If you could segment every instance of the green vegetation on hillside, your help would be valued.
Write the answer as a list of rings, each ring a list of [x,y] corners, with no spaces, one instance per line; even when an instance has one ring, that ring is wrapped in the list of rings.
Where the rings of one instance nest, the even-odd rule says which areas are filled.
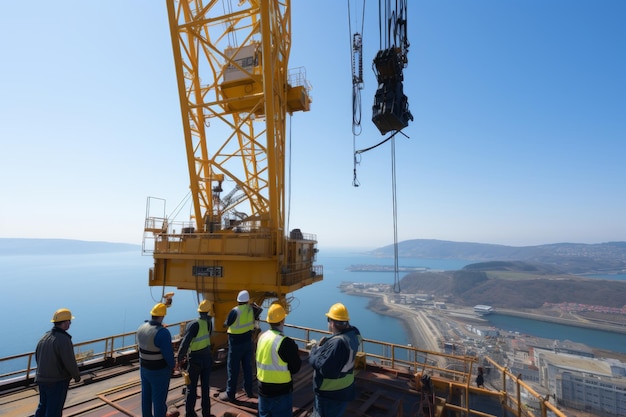
[[[478,304],[487,304],[497,308],[520,309],[533,309],[542,307],[546,303],[575,303],[620,308],[626,305],[626,282],[595,279],[587,279],[563,274],[549,275],[547,271],[538,266],[521,263],[502,263],[499,271],[494,263],[489,263],[482,271],[479,265],[470,265],[459,271],[416,273],[407,274],[401,281],[402,290],[411,293],[429,293],[455,304],[470,306]]]

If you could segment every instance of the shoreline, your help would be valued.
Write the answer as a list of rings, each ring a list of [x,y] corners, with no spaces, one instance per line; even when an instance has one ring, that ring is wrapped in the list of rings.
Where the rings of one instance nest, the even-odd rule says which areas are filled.
[[[400,320],[408,336],[409,343],[420,349],[440,352],[443,347],[437,342],[443,340],[441,333],[434,322],[428,316],[426,312],[417,311],[408,307],[389,302],[387,293],[379,293],[361,292],[342,289],[347,295],[366,297],[370,299],[367,308],[375,313],[392,317]],[[505,309],[497,310],[494,314],[506,315],[531,319],[546,322],[576,327],[602,330],[620,334],[626,334],[626,326],[604,324],[591,321],[587,322],[535,313]],[[482,323],[486,326],[492,327],[487,320],[480,317],[463,316],[459,315],[455,320],[467,324],[478,324]]]
[[[589,329],[594,329],[621,334],[626,334],[626,325],[605,323],[594,320],[581,318],[577,320],[547,315],[540,312],[532,312],[499,308],[492,313],[502,315],[526,318],[539,321]],[[394,308],[395,304],[388,303],[384,294],[379,295],[374,293],[364,292],[358,292],[350,290],[342,289],[342,291],[349,295],[362,296],[374,299],[382,297],[387,308]],[[480,317],[476,317],[475,321],[483,321]]]
[[[367,308],[375,313],[395,318],[401,321],[411,345],[420,349],[440,352],[440,348],[438,340],[441,340],[441,334],[433,322],[426,315],[392,303],[389,303],[385,294],[374,294],[344,291],[348,295],[360,296],[365,297],[370,299]],[[411,315],[403,314],[408,311]]]
[[[626,325],[622,326],[615,324],[609,324],[596,322],[590,320],[586,322],[584,321],[551,316],[543,314],[523,311],[504,309],[498,309],[492,314],[497,314],[516,317],[526,318],[534,320],[576,327],[599,330],[621,334],[626,334]]]

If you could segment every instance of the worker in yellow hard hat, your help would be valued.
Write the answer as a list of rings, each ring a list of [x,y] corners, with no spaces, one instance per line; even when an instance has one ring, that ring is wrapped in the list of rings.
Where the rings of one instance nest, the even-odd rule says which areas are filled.
[[[54,313],[52,318],[53,328],[42,336],[36,347],[36,357],[37,367],[35,381],[39,388],[40,401],[35,416],[61,416],[66,398],[71,378],[80,383],[81,378],[75,357],[73,344],[70,336],[67,332],[74,318],[70,310],[66,308],[61,308]]]
[[[186,369],[189,379],[186,388],[186,398],[185,402],[186,416],[189,417],[196,416],[195,407],[197,399],[197,388],[199,378],[201,383],[201,401],[202,417],[209,417],[211,414],[210,397],[210,388],[209,383],[212,364],[211,347],[211,336],[213,327],[211,318],[212,312],[212,303],[208,300],[204,300],[199,303],[198,308],[199,318],[188,323],[178,352],[178,363],[180,367]]]
[[[169,388],[170,376],[175,365],[175,361],[170,332],[163,324],[163,320],[167,312],[167,306],[162,303],[157,303],[150,312],[151,318],[138,328],[136,336],[139,352],[142,395],[142,416],[166,417],[167,408],[166,401]]]
[[[314,370],[314,415],[323,417],[330,416],[338,417],[343,415],[349,402],[355,398],[354,376],[353,371],[356,354],[359,349],[362,340],[359,330],[355,327],[350,325],[348,311],[342,303],[332,305],[326,315],[331,336],[322,338],[319,343],[310,350],[309,362]]]
[[[258,404],[258,417],[291,416],[293,403],[292,394],[293,389],[292,376],[300,370],[301,364],[298,347],[291,338],[284,336],[283,330],[286,314],[284,307],[278,303],[274,303],[269,307],[266,320],[271,327],[260,335],[257,343],[256,360],[259,399]]]
[[[227,385],[226,390],[219,395],[219,399],[223,401],[234,401],[237,390],[240,369],[241,367],[244,379],[243,383],[246,394],[249,398],[253,398],[252,383],[252,367],[251,363],[253,346],[252,341],[252,336],[254,329],[254,322],[259,319],[262,309],[256,303],[250,302],[250,296],[248,290],[241,290],[237,296],[237,305],[230,312],[223,324],[227,329],[229,347],[227,357]]]

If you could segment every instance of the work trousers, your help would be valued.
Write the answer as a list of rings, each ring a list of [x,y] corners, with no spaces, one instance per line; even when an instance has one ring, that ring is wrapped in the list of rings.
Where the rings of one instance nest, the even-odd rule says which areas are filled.
[[[243,372],[244,382],[244,388],[247,393],[252,393],[252,368],[251,364],[252,358],[252,341],[246,342],[233,345],[229,345],[227,361],[227,372],[228,376],[227,389],[227,394],[231,399],[235,396],[237,389],[240,366]]]
[[[152,370],[141,367],[140,373],[142,393],[141,397],[142,417],[166,417],[167,407],[166,403],[168,394],[171,371],[169,367],[156,370]]]
[[[348,405],[348,401],[333,400],[328,398],[322,397],[316,394],[314,401],[314,408],[313,417],[341,417],[344,413]]]
[[[293,405],[292,393],[286,394],[274,397],[267,397],[259,395],[258,400],[258,417],[292,417],[293,413],[292,409]]]
[[[194,355],[192,352],[189,358],[187,370],[189,374],[190,383],[186,388],[186,417],[196,417],[195,407],[197,398],[197,388],[199,378],[201,383],[201,404],[203,417],[210,417],[210,387],[209,382],[212,363],[212,358],[210,354],[200,355]]]
[[[37,417],[61,417],[69,386],[70,379],[62,380],[63,381],[38,383],[39,393],[39,404],[34,416]]]

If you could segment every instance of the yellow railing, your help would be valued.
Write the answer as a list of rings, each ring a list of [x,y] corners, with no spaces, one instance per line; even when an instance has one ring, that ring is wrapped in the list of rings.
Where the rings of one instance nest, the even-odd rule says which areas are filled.
[[[528,384],[518,376],[514,375],[506,368],[498,364],[489,357],[484,357],[498,373],[496,376],[489,378],[489,383],[495,388],[507,394],[504,398],[503,406],[508,410],[518,416],[534,416],[538,415],[528,411],[534,406],[539,408],[540,412],[539,416],[544,417],[548,416],[548,411],[559,417],[566,417],[566,415],[553,404],[549,402],[549,396],[544,397],[538,393]],[[537,404],[531,404],[532,401]]]
[[[458,412],[460,416],[497,417],[497,415],[485,413],[471,408],[467,399],[461,404],[450,402],[454,394],[463,393],[465,399],[473,395],[492,399],[502,407],[501,413],[518,417],[548,417],[552,411],[554,417],[567,417],[567,415],[558,409],[548,398],[544,398],[526,383],[490,358],[485,358],[490,365],[490,374],[485,376],[486,389],[472,386],[473,378],[479,359],[472,356],[461,356],[419,349],[409,345],[401,345],[374,340],[363,339],[363,349],[368,363],[376,363],[389,368],[404,371],[408,375],[430,375],[435,386],[437,395],[447,398],[446,409]],[[311,341],[331,333],[326,331],[286,324],[287,333],[290,337],[304,346],[310,345]],[[293,331],[302,332],[300,337],[292,335]]]
[[[79,366],[91,363],[100,362],[126,355],[137,354],[137,347],[135,339],[135,331],[111,336],[78,343],[74,344],[75,354]],[[35,352],[29,352],[27,353],[0,358],[0,385],[8,383],[22,384],[26,384],[34,378],[36,370],[35,356]],[[168,324],[168,328],[175,337],[178,335],[182,323]]]
[[[492,399],[501,405],[503,412],[518,417],[548,417],[550,411],[555,417],[568,417],[550,402],[550,398],[544,398],[529,385],[490,358],[486,357],[490,372],[485,375],[485,389],[472,386],[472,377],[479,359],[471,356],[459,356],[419,349],[409,345],[401,345],[368,339],[364,339],[362,349],[369,364],[376,364],[399,371],[409,378],[426,374],[430,376],[435,386],[437,395],[447,399],[446,408],[458,412],[460,416],[497,417],[469,407],[469,401],[458,402],[450,401],[454,394],[463,393],[464,398],[469,398],[470,394]],[[136,354],[135,332],[130,332],[75,344],[75,352],[80,364],[85,365],[118,358],[127,355]],[[33,351],[28,353],[0,358],[0,386],[8,383],[26,385],[31,382],[36,370]],[[285,332],[304,349],[314,341],[331,334],[327,331],[286,324]],[[167,325],[174,337],[180,334],[180,329],[186,322]]]

